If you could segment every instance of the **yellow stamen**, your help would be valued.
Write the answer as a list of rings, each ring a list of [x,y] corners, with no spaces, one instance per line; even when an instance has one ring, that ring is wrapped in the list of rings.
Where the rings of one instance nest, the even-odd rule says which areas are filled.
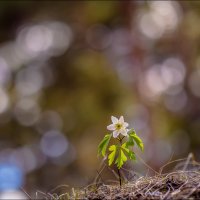
[[[115,127],[118,131],[119,130],[122,128],[122,124],[118,123],[115,125]]]

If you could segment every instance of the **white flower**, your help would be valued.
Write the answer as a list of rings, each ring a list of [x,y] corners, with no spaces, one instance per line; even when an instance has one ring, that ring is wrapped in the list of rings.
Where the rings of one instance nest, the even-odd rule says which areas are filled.
[[[119,119],[113,116],[111,116],[112,124],[111,124],[108,126],[107,127],[108,130],[113,131],[113,137],[116,138],[120,135],[118,134],[121,134],[125,136],[127,136],[128,128],[127,130],[128,124],[129,123],[124,122],[124,118],[122,115]]]

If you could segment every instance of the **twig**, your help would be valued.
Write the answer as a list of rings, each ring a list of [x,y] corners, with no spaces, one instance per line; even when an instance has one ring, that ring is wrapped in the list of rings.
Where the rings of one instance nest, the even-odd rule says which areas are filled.
[[[184,199],[188,199],[200,186],[200,182],[196,187],[192,189],[192,190],[189,194],[184,197]]]
[[[21,189],[27,196],[28,197],[31,199],[33,198],[21,187]]]
[[[193,154],[191,152],[188,156],[183,168],[183,170],[184,172],[187,168],[191,159],[193,158]]]
[[[145,162],[139,155],[135,153],[136,155],[140,160],[147,168],[152,170],[155,174],[160,175],[160,173],[156,171],[147,164]]]

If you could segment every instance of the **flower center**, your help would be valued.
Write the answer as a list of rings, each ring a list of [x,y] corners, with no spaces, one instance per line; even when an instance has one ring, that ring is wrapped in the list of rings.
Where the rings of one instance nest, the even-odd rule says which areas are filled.
[[[122,124],[118,123],[115,125],[115,127],[118,131],[119,130],[122,128]]]

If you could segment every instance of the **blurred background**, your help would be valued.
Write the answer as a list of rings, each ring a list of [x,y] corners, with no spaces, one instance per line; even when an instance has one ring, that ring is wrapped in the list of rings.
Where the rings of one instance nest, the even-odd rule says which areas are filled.
[[[200,125],[200,26],[198,25],[200,17],[200,7],[198,1],[70,1],[41,1],[38,5],[38,1],[0,1],[0,183],[1,199],[7,195],[22,198],[20,191],[21,186],[29,193],[39,190],[45,192],[58,186],[64,184],[77,187],[84,186],[92,182],[100,166],[101,159],[97,157],[97,145],[107,132],[106,127],[110,122],[110,115],[119,116],[124,115],[125,119],[144,141],[146,150],[141,155],[142,159],[154,169],[157,170],[171,159],[186,157],[192,151],[198,161],[200,157],[200,139],[199,135]],[[128,164],[128,168],[145,175],[147,168],[139,162],[133,165]],[[101,176],[115,180],[114,174],[105,171]]]

